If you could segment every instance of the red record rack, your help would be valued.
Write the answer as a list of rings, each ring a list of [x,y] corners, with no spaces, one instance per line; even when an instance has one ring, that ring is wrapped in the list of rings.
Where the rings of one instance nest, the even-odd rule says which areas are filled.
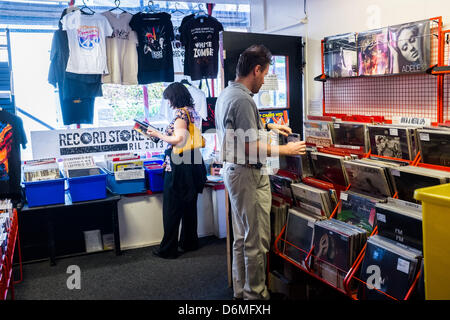
[[[6,300],[9,290],[11,293],[11,299],[14,299],[14,284],[20,283],[23,278],[22,269],[22,265],[20,247],[20,243],[18,231],[18,222],[17,211],[18,210],[14,209],[9,230],[8,230],[8,236],[6,252],[3,253],[1,258],[0,265],[1,270],[0,277],[0,300]],[[16,281],[13,280],[13,261],[16,244],[17,242],[18,244],[20,268],[20,280]]]

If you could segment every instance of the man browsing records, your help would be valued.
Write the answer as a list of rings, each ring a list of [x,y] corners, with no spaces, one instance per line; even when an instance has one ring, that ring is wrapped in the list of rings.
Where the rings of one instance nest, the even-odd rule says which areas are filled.
[[[282,125],[270,124],[263,126],[257,107],[252,96],[260,91],[272,60],[272,56],[269,50],[262,45],[253,45],[247,49],[240,55],[236,69],[236,81],[230,81],[228,87],[223,90],[216,102],[216,124],[217,132],[221,146],[221,157],[224,164],[224,182],[230,196],[233,234],[234,238],[233,247],[233,262],[232,266],[234,299],[270,299],[266,284],[266,257],[270,244],[270,220],[271,194],[269,178],[263,169],[266,158],[281,155],[302,155],[306,153],[305,141],[293,142],[280,146],[272,146],[268,143],[266,130],[274,130],[285,136],[293,132],[290,128]]]

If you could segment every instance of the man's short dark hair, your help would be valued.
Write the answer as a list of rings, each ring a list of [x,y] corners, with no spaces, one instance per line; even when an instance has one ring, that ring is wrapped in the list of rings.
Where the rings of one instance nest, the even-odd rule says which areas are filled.
[[[272,63],[272,55],[268,48],[263,45],[253,45],[246,49],[239,57],[236,69],[236,73],[237,77],[245,77],[250,74],[250,73],[258,64],[264,68]]]

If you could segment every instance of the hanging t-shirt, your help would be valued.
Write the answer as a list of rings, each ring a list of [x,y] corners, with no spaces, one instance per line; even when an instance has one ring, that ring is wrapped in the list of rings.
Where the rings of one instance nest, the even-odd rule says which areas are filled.
[[[133,15],[127,12],[120,12],[118,15],[110,11],[107,11],[102,13],[108,20],[114,31],[111,37],[106,38],[107,63],[108,65],[109,74],[101,76],[103,83],[108,83],[128,85],[137,85],[138,60],[136,47],[138,43],[136,34],[129,25],[129,23]]]
[[[216,18],[209,16],[196,16],[196,17],[189,19],[183,27],[181,35],[181,41],[185,48],[185,66],[192,80],[199,80],[205,78],[217,78],[218,70],[219,32],[224,30],[222,25]]]
[[[67,31],[70,53],[66,71],[81,74],[108,74],[106,54],[106,43],[105,38],[112,35],[113,30],[108,21],[103,15],[95,13],[92,15],[83,14],[79,11],[75,11],[64,16],[61,21],[63,29]]]
[[[20,144],[25,148],[27,141],[23,126],[22,120],[18,117],[4,110],[0,110],[0,198],[10,198],[20,200],[21,196],[20,179],[21,181],[21,167]]]
[[[184,63],[185,55],[185,48],[181,41],[181,35],[185,26],[187,21],[188,21],[195,16],[195,14],[191,14],[187,16],[184,16],[179,26],[175,27],[174,26],[175,41],[173,42],[174,60],[174,68],[175,72],[184,73],[184,75],[189,75],[188,65]]]
[[[159,82],[174,82],[173,55],[171,42],[174,38],[173,26],[171,20],[171,15],[165,12],[157,13],[147,13],[139,12],[133,16],[129,24],[132,30],[136,31],[139,43],[138,48],[138,84],[145,84]]]

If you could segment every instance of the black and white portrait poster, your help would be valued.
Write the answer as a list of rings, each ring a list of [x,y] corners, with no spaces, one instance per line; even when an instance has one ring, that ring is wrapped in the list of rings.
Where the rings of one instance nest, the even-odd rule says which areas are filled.
[[[346,34],[338,35],[325,38],[324,48],[325,70],[325,74],[332,78],[357,76],[357,61],[356,38],[356,33],[348,33]]]
[[[423,72],[430,66],[430,45],[431,41],[430,34],[430,20],[425,20],[423,21],[408,23],[389,27],[389,43],[391,58],[390,69],[392,74],[404,73]]]

